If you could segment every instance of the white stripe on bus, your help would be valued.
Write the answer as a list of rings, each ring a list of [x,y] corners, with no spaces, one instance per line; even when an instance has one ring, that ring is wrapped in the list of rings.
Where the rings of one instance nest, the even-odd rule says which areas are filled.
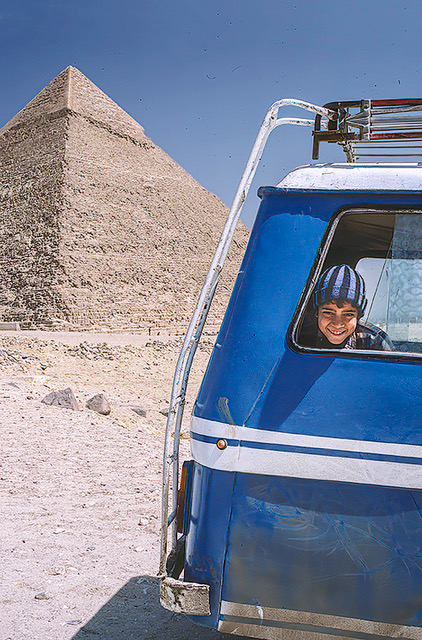
[[[202,465],[219,470],[320,480],[337,481],[418,489],[422,488],[422,446],[324,437],[259,430],[193,417],[191,425],[192,436],[191,445],[193,458]],[[195,438],[195,434],[220,439],[235,440],[236,444],[221,450],[212,442],[204,442]],[[270,445],[282,445],[306,448],[306,452],[272,450]],[[393,456],[400,459],[396,461],[383,460],[381,456]],[[365,459],[365,455],[379,455],[380,459]],[[268,443],[268,448],[259,448],[262,443]],[[325,450],[326,455],[321,455],[321,450]],[[414,464],[420,458],[421,464]]]
[[[306,627],[320,627],[312,632],[312,638],[323,637],[331,639],[338,636],[332,635],[334,630],[349,632],[346,636],[350,638],[350,632],[380,637],[422,640],[422,627],[416,626],[400,625],[353,618],[343,617],[311,612],[265,607],[258,605],[251,605],[222,601],[220,613],[219,631],[230,633],[236,628],[235,634],[240,635],[245,634],[247,630],[252,632],[251,637],[274,638],[309,638],[309,631],[295,628],[288,630],[288,625],[302,625]],[[270,627],[265,625],[266,621],[283,623],[283,628]],[[322,628],[332,631],[329,636],[324,635]],[[224,616],[230,616],[232,620],[224,620]],[[259,628],[263,631],[263,635],[258,635]],[[243,619],[240,623],[236,622],[236,618]],[[273,635],[266,635],[270,629]]]

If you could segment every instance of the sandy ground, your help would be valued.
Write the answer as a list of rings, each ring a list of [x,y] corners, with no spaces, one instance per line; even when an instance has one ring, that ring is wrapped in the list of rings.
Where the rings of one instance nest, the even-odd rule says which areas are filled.
[[[180,338],[77,333],[3,332],[0,336],[0,420],[2,435],[2,454],[0,464],[0,502],[1,518],[0,541],[0,640],[84,640],[97,638],[107,640],[155,639],[170,640],[206,640],[233,637],[214,633],[160,607],[158,597],[159,528],[162,452],[165,417],[159,412],[168,405],[173,372],[180,346]],[[191,381],[187,409],[188,415],[214,341],[207,337],[197,355]],[[79,411],[44,405],[41,401],[46,394],[70,386],[79,402]],[[97,393],[105,393],[113,410],[108,417],[87,410],[86,399]],[[144,408],[148,414],[143,418],[133,411],[134,406]],[[184,456],[190,455],[187,436],[182,441]]]

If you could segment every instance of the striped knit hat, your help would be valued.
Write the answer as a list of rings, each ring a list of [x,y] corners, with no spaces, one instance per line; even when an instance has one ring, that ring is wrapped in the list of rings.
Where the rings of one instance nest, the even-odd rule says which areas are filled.
[[[313,304],[314,308],[318,308],[322,304],[338,299],[343,299],[348,301],[359,310],[363,315],[367,302],[365,291],[365,284],[362,276],[348,265],[342,264],[327,269],[321,276],[312,297]]]

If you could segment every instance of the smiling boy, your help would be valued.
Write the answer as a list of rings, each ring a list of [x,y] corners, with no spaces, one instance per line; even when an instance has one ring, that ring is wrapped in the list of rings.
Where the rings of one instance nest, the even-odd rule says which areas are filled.
[[[303,331],[301,338],[301,342],[309,346],[325,349],[354,349],[392,351],[394,347],[386,333],[374,325],[362,320],[367,303],[364,280],[358,272],[347,265],[343,264],[331,267],[322,274],[312,296],[312,301],[317,319],[317,331]],[[313,323],[315,328],[315,319]]]
[[[318,309],[318,326],[319,330],[327,339],[332,345],[340,345],[350,337],[357,327],[358,319],[358,310],[347,301],[343,302],[342,306],[338,307],[337,303],[332,301],[322,304]]]

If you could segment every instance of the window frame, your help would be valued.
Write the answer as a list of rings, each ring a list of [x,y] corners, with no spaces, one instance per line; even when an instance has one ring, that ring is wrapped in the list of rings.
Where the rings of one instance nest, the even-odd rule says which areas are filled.
[[[312,293],[323,271],[324,264],[340,221],[347,215],[354,214],[363,214],[367,215],[384,213],[389,214],[418,214],[422,216],[422,207],[402,207],[398,205],[385,205],[362,207],[349,205],[336,210],[328,222],[327,227],[322,239],[305,285],[303,289],[287,332],[287,343],[290,348],[297,353],[322,357],[327,356],[334,358],[340,358],[364,360],[380,360],[392,362],[422,362],[422,353],[415,353],[395,351],[387,351],[352,349],[327,349],[300,345],[297,341],[297,335],[299,327],[311,298]]]

